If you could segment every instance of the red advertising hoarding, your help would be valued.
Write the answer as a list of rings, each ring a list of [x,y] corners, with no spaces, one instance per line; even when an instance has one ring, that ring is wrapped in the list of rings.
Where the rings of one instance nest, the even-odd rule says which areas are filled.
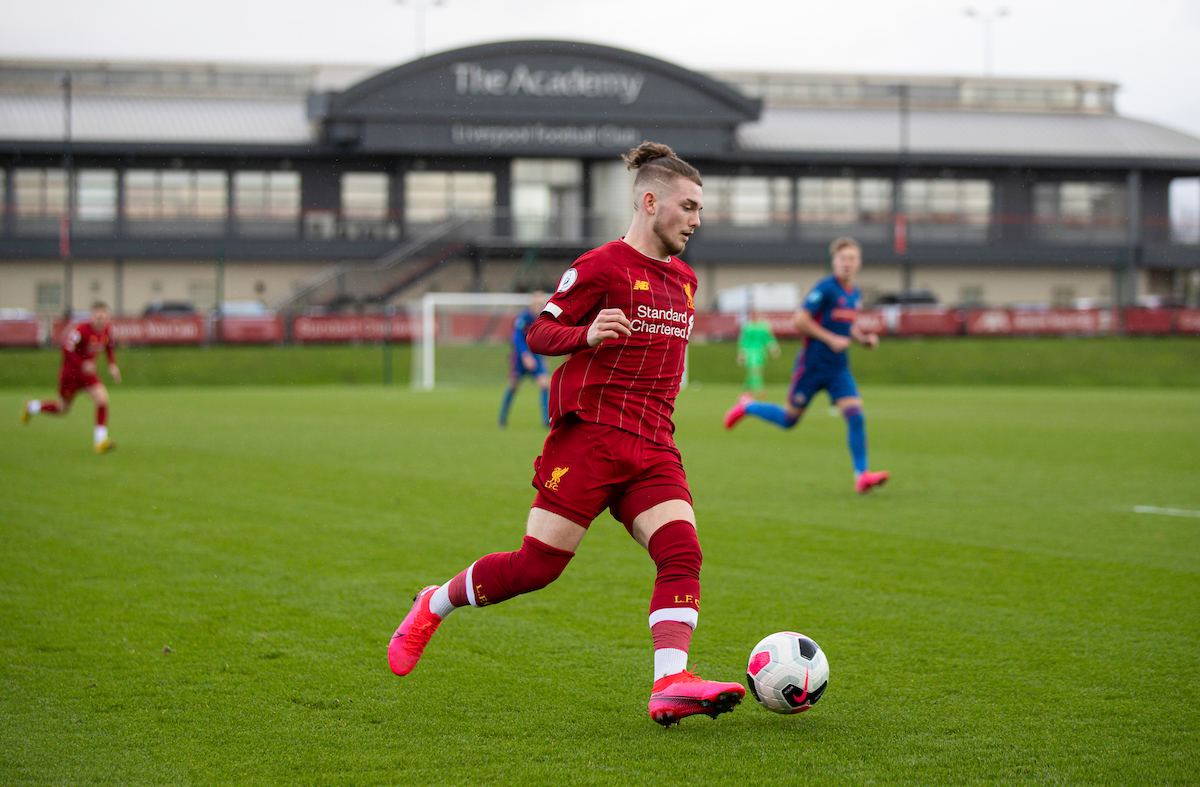
[[[1175,314],[1175,329],[1178,333],[1185,334],[1200,334],[1200,309],[1178,309]]]
[[[954,310],[936,309],[903,310],[899,315],[896,334],[903,336],[940,336],[957,335],[961,333],[963,321],[962,313]]]
[[[887,333],[887,325],[885,317],[883,313],[878,311],[863,311],[858,314],[855,323],[859,330],[868,333],[873,333],[882,335]]]
[[[28,319],[0,320],[0,347],[37,347],[39,343],[39,324],[35,318]]]
[[[221,319],[217,334],[222,342],[230,344],[271,344],[282,343],[285,337],[283,317],[226,317]]]
[[[296,317],[292,323],[292,341],[299,343],[324,343],[382,341],[385,337],[386,317],[379,315],[322,315]],[[407,315],[393,315],[391,319],[391,341],[409,341],[419,334],[415,321]]]
[[[966,318],[966,330],[969,335],[1070,335],[1111,333],[1115,327],[1112,310],[1103,309],[1021,311],[1002,309],[985,309],[968,312]]]
[[[171,318],[113,318],[112,323],[112,333],[115,343],[119,345],[198,345],[203,343],[205,338],[204,318],[200,316]],[[53,327],[54,340],[57,345],[62,343],[66,329],[75,324],[57,320]]]
[[[1171,310],[1159,308],[1155,309],[1127,309],[1124,313],[1124,324],[1126,332],[1132,334],[1153,334],[1162,335],[1171,333],[1173,320]]]

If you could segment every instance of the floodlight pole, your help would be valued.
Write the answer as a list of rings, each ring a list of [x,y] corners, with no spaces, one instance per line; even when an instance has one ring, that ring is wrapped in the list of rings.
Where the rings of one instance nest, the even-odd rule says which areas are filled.
[[[418,58],[422,58],[426,55],[425,41],[426,11],[429,6],[443,6],[446,0],[411,0],[414,10],[414,27],[415,49]],[[404,5],[409,0],[396,0],[399,4]]]
[[[72,150],[72,78],[69,70],[64,76],[62,82],[64,93],[64,169],[66,173],[66,214],[60,217],[60,255],[63,261],[63,276],[64,280],[63,297],[64,318],[69,322],[73,312],[73,268],[71,256],[71,225],[74,208],[74,171]]]
[[[994,22],[1009,15],[1009,9],[1000,6],[990,13],[982,12],[972,7],[967,7],[964,11],[964,15],[981,20],[983,28],[984,76],[989,78],[992,74],[992,26]]]
[[[894,203],[893,251],[901,260],[902,292],[906,297],[911,289],[912,269],[908,254],[908,226],[905,196],[905,186],[910,146],[910,87],[906,82],[895,86],[898,98],[899,114],[899,156]]]

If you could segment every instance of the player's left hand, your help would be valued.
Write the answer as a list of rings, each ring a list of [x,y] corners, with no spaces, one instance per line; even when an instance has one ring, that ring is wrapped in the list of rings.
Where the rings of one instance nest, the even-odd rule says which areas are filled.
[[[521,360],[523,365],[526,370],[531,372],[536,370],[536,361],[532,353],[526,352],[521,354]]]
[[[121,384],[121,378],[120,371],[118,367],[115,363],[110,363],[108,368],[111,376],[115,384]]]
[[[868,349],[872,349],[878,346],[879,342],[879,336],[875,333],[864,333],[861,340],[861,344]]]

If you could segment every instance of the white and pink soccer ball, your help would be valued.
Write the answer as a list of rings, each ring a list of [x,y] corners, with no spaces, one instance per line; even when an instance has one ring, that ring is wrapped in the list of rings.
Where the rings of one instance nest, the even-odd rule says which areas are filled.
[[[778,632],[765,637],[752,649],[747,668],[747,681],[750,692],[766,709],[783,714],[793,714],[803,712],[817,703],[823,695],[828,685],[829,667],[825,654],[813,639],[796,632]]]

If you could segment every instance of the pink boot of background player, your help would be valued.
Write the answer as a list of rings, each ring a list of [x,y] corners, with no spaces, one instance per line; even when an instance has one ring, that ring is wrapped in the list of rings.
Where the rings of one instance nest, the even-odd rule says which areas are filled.
[[[886,471],[865,471],[858,476],[855,482],[855,491],[860,495],[865,494],[875,487],[881,486],[887,482],[890,478],[890,474]]]
[[[744,417],[747,406],[755,401],[752,395],[748,393],[744,393],[738,399],[733,407],[726,412],[723,420],[724,428],[730,430]]]

